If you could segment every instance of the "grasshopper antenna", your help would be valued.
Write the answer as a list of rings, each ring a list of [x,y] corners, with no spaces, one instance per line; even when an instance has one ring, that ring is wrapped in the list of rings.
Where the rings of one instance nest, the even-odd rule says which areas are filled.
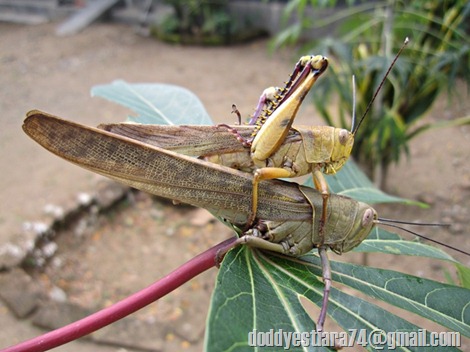
[[[375,223],[380,225],[387,226],[399,229],[414,235],[418,237],[440,245],[447,248],[451,249],[466,255],[470,257],[470,253],[451,246],[442,242],[435,240],[405,228],[395,224],[404,224],[420,226],[446,227],[450,227],[450,224],[434,223],[429,223],[409,222],[397,220],[382,218],[378,218]]]
[[[353,113],[352,114],[352,118],[351,133],[355,134],[354,133],[354,129],[356,117],[356,88],[355,75],[352,75],[352,81],[353,99],[353,105],[352,109]]]
[[[396,55],[389,67],[377,89],[374,94],[366,109],[357,126],[352,130],[352,134],[355,135],[355,134],[359,128],[359,127],[362,123],[365,117],[371,108],[377,96],[390,72],[397,60],[401,53],[409,42],[409,38],[407,37],[406,37],[402,46]]]

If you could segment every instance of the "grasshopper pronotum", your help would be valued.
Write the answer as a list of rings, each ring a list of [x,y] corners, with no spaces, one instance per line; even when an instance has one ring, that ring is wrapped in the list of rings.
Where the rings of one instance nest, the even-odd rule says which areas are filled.
[[[248,201],[251,197],[252,178],[251,174],[190,157],[105,131],[71,122],[37,111],[30,111],[24,121],[23,129],[29,136],[49,151],[77,165],[146,192],[205,208],[241,228],[245,226],[250,209]],[[317,329],[322,330],[326,315],[331,279],[329,261],[326,253],[327,247],[339,254],[349,251],[361,243],[368,235],[375,224],[386,224],[394,221],[378,218],[376,211],[368,205],[343,196],[331,194],[327,208],[327,221],[324,226],[324,239],[319,233],[323,202],[321,194],[313,189],[278,180],[270,180],[260,184],[260,192],[258,214],[261,220],[241,237],[236,243],[298,257],[317,247],[321,259],[323,276],[325,284],[321,311],[317,323]]]

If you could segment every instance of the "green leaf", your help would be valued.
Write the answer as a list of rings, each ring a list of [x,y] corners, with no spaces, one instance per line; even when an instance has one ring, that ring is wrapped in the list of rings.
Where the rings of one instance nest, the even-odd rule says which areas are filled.
[[[299,301],[299,297],[305,297],[321,308],[323,289],[321,266],[318,257],[312,254],[299,259],[267,254],[248,248],[231,251],[222,264],[212,302],[207,326],[206,351],[246,350],[248,333],[254,329],[264,331],[283,329],[284,332],[310,332],[316,326]],[[372,297],[419,315],[466,336],[470,336],[470,316],[465,309],[470,299],[470,289],[441,283],[393,271],[366,267],[345,263],[332,262],[333,288],[339,282]],[[350,329],[365,329],[367,335],[376,328],[386,332],[403,331],[419,331],[418,327],[367,301],[362,300],[340,290],[332,289],[329,300],[328,315],[346,331]],[[414,241],[406,241],[395,234],[376,227],[369,236],[355,251],[360,252],[377,252],[386,254],[419,256],[448,261],[457,265],[462,283],[470,282],[470,269],[463,266],[442,250]],[[351,188],[357,190],[354,194],[364,197],[370,190],[377,190],[351,160],[335,176],[327,178],[334,192],[345,194]],[[404,201],[378,191],[376,201]],[[219,328],[228,321],[232,322],[230,338]],[[397,347],[397,350],[407,351],[419,349]],[[313,350],[299,348],[291,350]]]
[[[398,202],[413,205],[417,205],[421,207],[427,207],[427,205],[421,202],[405,199],[387,194],[377,188],[360,169],[354,161],[350,159],[335,175],[325,175],[331,192],[332,193],[340,194],[369,204]],[[304,185],[314,188],[312,179],[310,178]]]
[[[366,267],[356,265],[333,262],[332,267],[334,280],[356,289],[368,295],[422,316],[454,331],[458,331],[466,336],[470,336],[470,315],[466,310],[470,297],[470,290],[393,271]]]
[[[342,119],[338,118],[341,124],[331,124],[331,111],[337,110],[335,116],[342,117],[343,111],[351,111],[351,97],[344,92],[351,92],[351,74],[357,77],[356,111],[363,114],[384,74],[384,60],[389,63],[406,36],[410,37],[411,41],[393,68],[361,128],[356,135],[356,142],[352,152],[355,157],[367,164],[370,172],[377,167],[387,168],[389,164],[399,161],[402,156],[408,154],[409,141],[420,133],[430,129],[422,124],[426,114],[444,91],[452,99],[460,92],[456,80],[461,77],[470,86],[469,60],[470,43],[465,31],[470,15],[467,1],[435,2],[416,1],[412,2],[378,2],[355,3],[354,7],[339,7],[324,15],[316,24],[319,31],[329,32],[326,36],[319,36],[307,46],[304,42],[290,43],[307,49],[336,59],[321,82],[323,92],[312,95],[317,109],[328,124],[348,128]],[[308,13],[298,13],[302,27],[298,39],[308,35],[313,28],[303,21],[312,15]],[[387,110],[391,112],[396,124],[395,128],[388,123],[377,123],[385,118],[384,114]],[[429,124],[435,128],[452,126],[438,121]],[[338,30],[331,35],[328,25],[336,21]]]
[[[130,84],[121,80],[116,80],[110,84],[94,86],[91,91],[91,96],[98,96],[117,103],[129,108],[139,115],[135,117],[129,117],[129,120],[145,124],[179,124],[212,125],[212,121],[198,97],[188,90],[178,86],[166,84]]]
[[[461,284],[461,286],[466,288],[469,289],[470,289],[470,268],[467,267],[459,263],[457,263],[456,266],[458,270],[458,273]]]
[[[457,261],[441,249],[427,245],[421,242],[405,240],[396,234],[392,233],[376,226],[366,240],[365,240],[357,247],[352,251],[359,252],[375,252],[387,254],[415,256],[426,257],[435,259],[448,261],[454,264],[459,264]]]
[[[249,248],[237,248],[227,254],[222,264],[213,296],[208,321],[206,336],[206,351],[248,351],[248,333],[255,330],[259,332],[277,331],[290,332],[313,332],[314,323],[300,302],[300,297],[305,297],[320,308],[323,295],[323,284],[321,278],[321,265],[318,257],[311,255],[298,259],[268,254]],[[373,297],[422,316],[470,337],[469,314],[464,311],[470,299],[470,290],[408,275],[390,270],[382,270],[355,265],[333,262],[332,266],[334,282],[339,282]],[[367,335],[377,328],[386,332],[403,331],[419,331],[418,327],[369,302],[355,297],[333,288],[330,293],[328,313],[347,333],[351,329],[365,329]],[[312,348],[292,347],[288,350],[297,351],[313,350]],[[283,351],[282,347],[269,347],[269,351]],[[398,351],[420,350],[418,349],[397,347]],[[318,347],[318,352],[327,349]]]

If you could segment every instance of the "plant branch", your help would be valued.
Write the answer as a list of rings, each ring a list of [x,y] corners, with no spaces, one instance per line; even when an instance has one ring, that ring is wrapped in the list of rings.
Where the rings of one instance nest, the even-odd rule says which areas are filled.
[[[237,237],[233,237],[214,246],[185,263],[169,274],[153,284],[111,306],[70,324],[0,351],[3,352],[36,352],[45,351],[59,346],[91,333],[131,314],[157,300],[169,293],[196,276],[216,265],[215,258],[220,249],[227,248]]]

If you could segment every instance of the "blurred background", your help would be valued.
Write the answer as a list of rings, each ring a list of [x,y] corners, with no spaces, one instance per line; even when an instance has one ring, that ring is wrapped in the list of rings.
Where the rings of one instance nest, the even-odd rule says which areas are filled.
[[[429,210],[396,205],[379,208],[385,217],[416,221],[451,222],[451,229],[425,233],[455,246],[469,248],[470,186],[470,139],[468,91],[469,77],[469,5],[466,1],[387,2],[281,1],[241,1],[63,0],[0,0],[0,196],[0,346],[4,347],[41,333],[37,326],[51,328],[113,302],[155,281],[188,259],[232,233],[202,210],[179,206],[116,186],[103,178],[73,166],[43,150],[23,133],[20,127],[27,111],[36,108],[89,126],[124,121],[132,111],[89,94],[91,87],[121,79],[131,83],[170,83],[188,88],[200,98],[215,123],[235,123],[230,106],[235,103],[245,119],[252,114],[262,90],[270,86],[283,86],[300,55],[321,54],[330,57],[330,66],[304,103],[295,124],[344,126],[350,130],[353,98],[351,76],[356,75],[356,112],[360,118],[395,54],[407,36],[411,39],[356,137],[354,157],[377,185],[393,194],[429,203]],[[93,337],[102,350],[202,350],[205,318],[216,273],[214,269],[125,322]],[[442,268],[440,263],[368,258],[374,264],[444,281],[451,268]],[[65,346],[58,350],[86,351],[99,349],[92,341]],[[341,259],[360,262],[363,258],[346,255]],[[135,331],[126,337],[122,331]]]

